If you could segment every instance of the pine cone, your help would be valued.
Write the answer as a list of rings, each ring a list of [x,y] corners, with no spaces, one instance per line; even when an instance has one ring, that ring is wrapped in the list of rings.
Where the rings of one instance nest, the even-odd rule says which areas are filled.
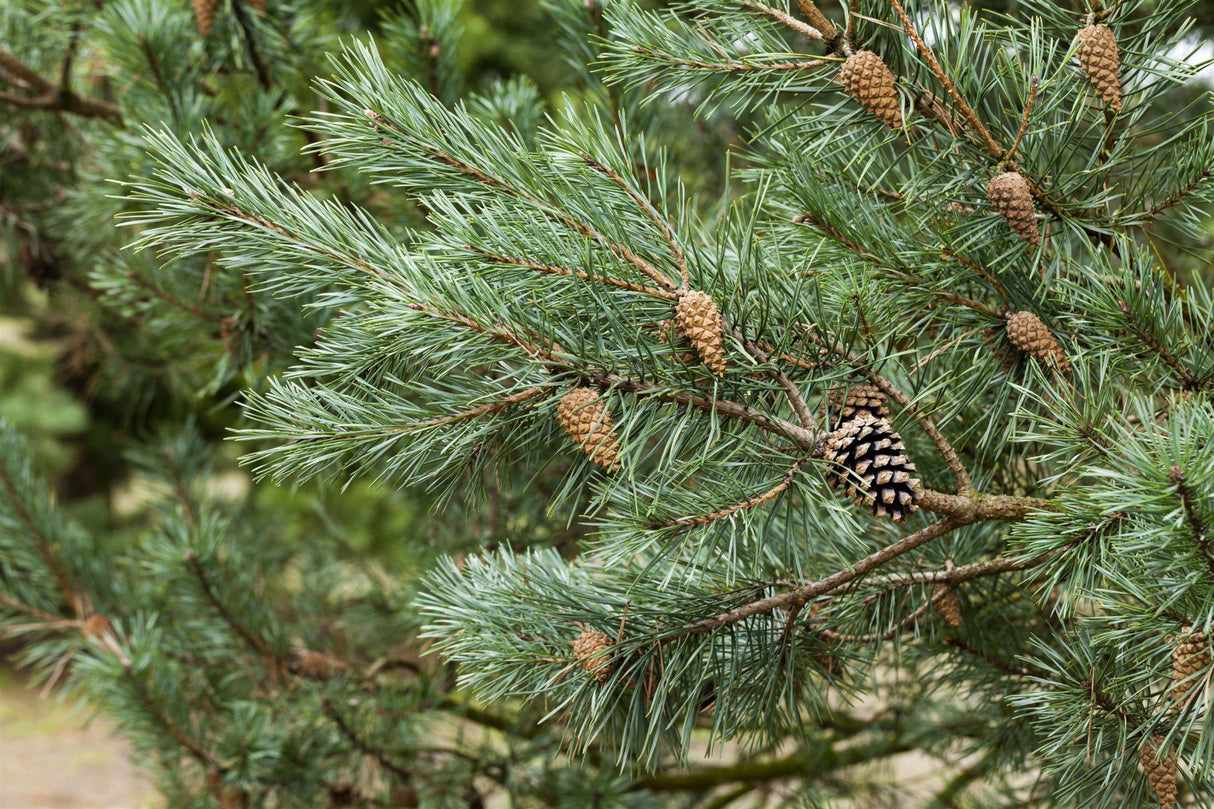
[[[846,496],[856,498],[856,504],[867,501],[873,514],[899,522],[918,509],[916,504],[922,494],[920,481],[910,475],[917,470],[903,453],[905,448],[900,437],[887,419],[863,413],[845,423],[828,437],[824,458],[833,465],[828,474],[833,487],[842,487]]]
[[[1169,754],[1156,761],[1157,745],[1162,743],[1163,737],[1157,736],[1152,739],[1144,742],[1139,754],[1141,764],[1146,774],[1148,781],[1159,801],[1162,809],[1175,809],[1177,790],[1177,762],[1175,754]]]
[[[726,367],[723,343],[723,326],[721,317],[715,301],[706,293],[693,290],[682,294],[676,307],[675,324],[680,335],[689,341],[704,363],[716,376],[723,376]]]
[[[1077,54],[1082,68],[1103,101],[1112,112],[1120,112],[1122,108],[1122,95],[1119,75],[1120,59],[1115,35],[1110,28],[1102,24],[1084,26],[1078,31],[1077,38],[1081,43]]]
[[[961,605],[956,589],[944,582],[937,582],[933,588],[932,605],[936,613],[952,627],[960,627],[962,622],[962,612]]]
[[[197,26],[200,33],[205,37],[209,37],[212,32],[220,0],[193,0],[193,8]]]
[[[612,431],[613,427],[610,416],[598,392],[590,388],[582,387],[573,390],[563,396],[557,408],[558,419],[562,427],[591,459],[609,472],[614,471],[620,465],[618,440]]]
[[[833,391],[830,396],[830,411],[838,425],[850,420],[859,414],[866,413],[877,419],[888,418],[889,414],[884,395],[877,386],[869,382],[861,382],[846,388],[840,388]]]
[[[1172,654],[1174,688],[1172,690],[1172,698],[1180,702],[1197,683],[1195,679],[1188,679],[1211,665],[1210,639],[1202,632],[1191,632],[1177,638],[1177,645]]]
[[[866,50],[857,50],[845,61],[838,75],[838,81],[843,85],[845,92],[879,118],[887,126],[898,129],[903,123],[895,82],[895,76],[876,53]]]
[[[658,342],[664,345],[669,345],[674,343],[676,339],[681,339],[672,319],[661,320],[657,323],[658,333]],[[674,353],[681,362],[689,365],[698,361],[698,357],[695,352],[688,350],[681,350]]]
[[[1012,313],[1008,318],[1007,335],[1010,341],[1015,347],[1042,362],[1055,361],[1061,371],[1068,372],[1072,369],[1069,360],[1043,321],[1033,313],[1026,311]]]
[[[991,179],[988,185],[988,197],[995,211],[1000,214],[1020,237],[1034,246],[1042,244],[1035,216],[1035,209],[1031,193],[1025,178],[1017,172],[1004,172]]]
[[[582,668],[591,674],[597,682],[604,683],[610,676],[612,669],[609,656],[600,654],[612,646],[612,641],[609,636],[602,632],[590,629],[584,629],[572,643],[574,654]]]

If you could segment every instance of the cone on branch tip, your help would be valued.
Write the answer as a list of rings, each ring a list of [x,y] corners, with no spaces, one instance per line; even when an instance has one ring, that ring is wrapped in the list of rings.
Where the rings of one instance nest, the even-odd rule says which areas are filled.
[[[1038,316],[1031,312],[1022,311],[1008,315],[1007,334],[1010,342],[1018,349],[1044,363],[1055,362],[1060,370],[1068,373],[1071,369],[1071,365],[1065,353],[1059,345],[1046,325]]]
[[[605,683],[610,676],[612,669],[610,658],[604,652],[612,646],[612,639],[603,632],[590,629],[583,629],[580,635],[571,643],[573,647],[574,655],[582,668],[591,674],[598,683]]]
[[[193,10],[199,32],[205,37],[209,37],[212,32],[220,0],[193,0]]]
[[[1019,172],[1003,172],[990,180],[988,186],[988,198],[993,208],[1023,240],[1034,246],[1041,245],[1041,238],[1036,219],[1036,212],[1030,189],[1026,180]]]
[[[1189,632],[1175,639],[1177,644],[1172,653],[1173,675],[1174,684],[1171,694],[1174,700],[1181,701],[1197,683],[1194,676],[1208,668],[1211,663],[1210,639],[1202,632]]]
[[[889,417],[889,412],[884,395],[876,385],[870,382],[863,382],[832,391],[829,402],[829,408],[837,425],[855,418],[859,414],[866,413],[878,419]]]
[[[1122,96],[1119,72],[1120,68],[1119,52],[1115,35],[1109,27],[1102,24],[1084,26],[1075,35],[1081,44],[1077,53],[1080,64],[1097,93],[1109,110],[1115,113],[1122,110]]]
[[[888,127],[901,128],[903,121],[896,86],[895,76],[876,53],[866,50],[856,50],[844,63],[837,77],[846,93],[871,112]]]
[[[856,505],[866,501],[874,515],[900,522],[917,510],[923,492],[919,479],[911,476],[917,468],[906,456],[903,441],[888,420],[862,413],[845,423],[828,437],[823,457],[829,463],[827,475],[831,486],[842,489],[846,496],[855,498]]]
[[[705,365],[717,376],[723,376],[726,366],[724,350],[723,329],[722,319],[716,304],[710,295],[701,291],[692,290],[683,294],[678,301],[674,320],[678,333],[689,342]]]
[[[960,627],[962,622],[962,613],[961,604],[955,588],[944,582],[937,582],[933,588],[932,605],[934,610],[946,623],[955,628]]]
[[[1151,787],[1160,803],[1161,809],[1175,809],[1177,790],[1177,760],[1174,754],[1165,755],[1162,759],[1156,760],[1158,745],[1162,743],[1163,737],[1157,736],[1145,742],[1139,752],[1140,761]]]
[[[618,440],[614,433],[611,418],[598,391],[584,386],[573,390],[563,396],[558,404],[557,415],[562,428],[593,461],[609,472],[616,470],[620,464]]]

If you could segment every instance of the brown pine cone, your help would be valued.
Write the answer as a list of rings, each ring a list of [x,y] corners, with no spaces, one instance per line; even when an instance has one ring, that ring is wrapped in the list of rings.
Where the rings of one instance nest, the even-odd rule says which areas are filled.
[[[616,470],[620,464],[618,440],[613,431],[613,425],[605,404],[596,390],[584,386],[573,390],[563,396],[558,405],[557,414],[561,426],[580,448],[590,456],[592,461],[610,472]]]
[[[1042,362],[1055,362],[1061,371],[1070,372],[1071,366],[1069,360],[1043,321],[1032,312],[1022,311],[1008,315],[1007,333],[1009,340],[1015,347]]]
[[[1202,632],[1190,632],[1176,639],[1178,643],[1172,654],[1174,688],[1172,690],[1172,698],[1180,702],[1198,682],[1194,676],[1211,665],[1211,655],[1209,638]]]
[[[1024,177],[1017,172],[1004,172],[991,179],[988,185],[988,198],[994,209],[1022,239],[1037,247],[1042,243],[1035,216],[1035,208],[1028,184]]]
[[[955,628],[961,626],[962,620],[962,610],[960,601],[955,588],[944,582],[937,582],[933,588],[932,605],[935,612],[951,626]]]
[[[658,342],[664,345],[671,345],[677,340],[682,341],[672,319],[662,320],[657,323],[658,335]],[[675,356],[682,362],[689,365],[698,361],[698,357],[695,352],[688,350],[675,351]]]
[[[209,37],[212,32],[220,0],[193,0],[193,8],[197,26],[200,33],[205,37]]]
[[[829,404],[830,414],[838,425],[853,418],[860,413],[867,413],[875,418],[888,418],[890,414],[884,395],[877,386],[870,382],[860,382],[845,388],[839,388],[831,392]]]
[[[592,675],[597,682],[604,683],[610,676],[612,669],[609,655],[601,654],[612,646],[612,639],[603,632],[584,628],[578,638],[571,642],[575,656],[579,662],[580,666]]]
[[[674,321],[679,334],[689,341],[700,357],[715,375],[722,376],[726,367],[723,336],[723,322],[715,302],[707,293],[693,290],[683,294],[678,300]]]
[[[832,487],[843,489],[845,496],[855,497],[855,503],[868,502],[873,515],[899,522],[918,509],[917,503],[923,494],[919,479],[910,476],[917,469],[904,453],[904,444],[888,420],[862,413],[845,423],[828,437],[823,455],[828,464],[827,477]]]
[[[1122,96],[1119,73],[1120,64],[1119,53],[1115,35],[1110,28],[1102,24],[1084,26],[1078,31],[1077,38],[1081,43],[1077,54],[1082,68],[1102,100],[1112,112],[1120,112],[1122,108]]]
[[[903,123],[894,75],[876,53],[866,50],[857,50],[845,61],[838,75],[838,81],[843,85],[845,92],[879,118],[887,126],[898,129]]]
[[[1146,774],[1148,781],[1159,801],[1162,809],[1175,809],[1177,790],[1177,760],[1174,754],[1165,755],[1161,760],[1156,760],[1158,747],[1163,741],[1163,736],[1157,736],[1152,739],[1144,742],[1139,754],[1140,762]]]

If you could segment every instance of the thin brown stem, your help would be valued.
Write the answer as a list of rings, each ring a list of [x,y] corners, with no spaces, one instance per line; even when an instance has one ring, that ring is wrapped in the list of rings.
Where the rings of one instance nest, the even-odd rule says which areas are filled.
[[[328,696],[322,698],[322,709],[325,714],[334,724],[345,738],[359,751],[399,777],[407,783],[412,780],[412,773],[402,767],[390,758],[385,751],[374,746],[356,733],[334,706]]]
[[[679,635],[699,634],[779,609],[805,604],[819,596],[836,590],[898,557],[952,531],[963,523],[947,517],[871,554],[845,569],[810,584],[746,604],[728,611],[685,625]]]
[[[791,406],[802,426],[807,429],[816,431],[818,426],[815,418],[796,384],[781,370],[774,365],[768,373],[783,388]],[[735,331],[735,335],[742,341],[748,353],[761,364],[770,361],[770,355],[753,342],[745,339],[740,332]]]
[[[0,463],[0,481],[18,518],[30,531],[39,554],[54,577],[67,603],[74,611],[78,618],[83,618],[90,612],[86,607],[85,598],[72,586],[66,573],[56,559],[52,551],[53,544],[43,532],[28,509],[5,464]]]
[[[1178,204],[1191,193],[1205,180],[1211,175],[1211,168],[1205,168],[1186,185],[1170,198],[1159,204],[1153,207],[1147,212],[1147,216],[1154,218],[1158,216]]]
[[[230,628],[256,653],[262,657],[276,680],[281,679],[283,663],[272,648],[237,620],[219,598],[211,584],[204,568],[192,549],[186,556],[187,566],[196,577],[207,600]]]
[[[639,293],[650,295],[668,300],[677,300],[678,294],[663,289],[659,289],[604,275],[597,275],[583,271],[530,261],[526,259],[498,254],[470,245],[463,245],[467,249],[477,253],[497,263],[527,268],[541,273],[561,276],[576,277],[580,279]]]
[[[796,475],[804,464],[799,461],[792,466],[780,481],[772,488],[760,494],[746,500],[706,514],[678,518],[650,524],[646,527],[652,530],[676,526],[687,527],[692,527],[706,524],[761,505],[771,501],[790,487]]]
[[[1170,368],[1174,371],[1181,380],[1185,389],[1194,390],[1203,386],[1155,337],[1140,321],[1124,301],[1118,299],[1118,305],[1126,319],[1131,331]]]
[[[124,667],[126,677],[137,696],[147,711],[175,742],[200,764],[209,769],[213,768],[223,772],[226,768],[218,767],[200,743],[181,730],[155,702],[148,691],[146,683],[135,675],[132,665],[128,662]]]
[[[1031,676],[1045,677],[1045,673],[1037,669],[1032,669],[1014,664],[977,649],[964,641],[954,637],[945,637],[942,642],[980,659],[994,667],[1013,675],[1024,677]]]
[[[271,89],[272,83],[267,67],[258,50],[252,24],[245,7],[246,0],[234,0],[232,5],[233,12],[242,31],[248,55],[257,77],[259,83],[265,91]]]
[[[754,0],[738,0],[739,4],[744,7],[757,12],[770,19],[786,26],[799,33],[810,40],[824,42],[831,40],[835,35],[834,27],[819,11],[816,16],[818,21],[811,19],[812,27],[800,21],[783,11]],[[810,0],[797,0],[804,13],[807,6],[811,8],[816,12],[816,8]]]
[[[0,92],[0,102],[26,109],[67,112],[83,117],[100,118],[121,124],[122,114],[119,108],[107,102],[81,96],[70,90],[66,84],[56,84],[22,62],[7,49],[0,47],[0,68],[36,95],[27,95],[11,92]],[[65,60],[65,68],[69,70],[74,47],[69,46],[68,56]]]
[[[579,155],[590,167],[607,177],[630,196],[648,217],[660,230],[664,239],[669,247],[679,269],[682,288],[686,289],[689,285],[687,262],[683,249],[676,237],[671,223],[657,211],[650,201],[614,170],[583,150]]]
[[[653,60],[697,70],[746,73],[765,73],[806,70],[822,66],[832,61],[827,59],[802,60],[783,62],[751,62],[729,59],[719,62],[706,62],[677,55],[658,52],[644,46],[637,45],[632,48],[634,52]]]
[[[1212,578],[1214,578],[1214,545],[1211,541],[1203,518],[1199,510],[1199,506],[1196,495],[1188,484],[1186,476],[1177,463],[1172,463],[1169,478],[1176,487],[1176,493],[1180,497],[1186,518],[1191,530],[1198,549],[1209,571]]]
[[[930,68],[979,137],[992,157],[997,160],[1002,159],[1004,151],[960,93],[953,81],[941,67],[931,50],[919,35],[913,23],[898,0],[890,0],[892,6],[902,21],[906,31]]]
[[[1038,87],[1038,77],[1034,76],[1030,85],[1029,92],[1018,133],[1012,145],[1003,159],[1011,161],[1015,154],[1018,149],[1027,128]]]
[[[818,634],[827,640],[835,642],[865,644],[882,640],[886,641],[891,640],[901,632],[910,628],[933,606],[930,598],[889,629],[884,632],[859,635],[851,635],[840,633],[825,629],[818,630]]]

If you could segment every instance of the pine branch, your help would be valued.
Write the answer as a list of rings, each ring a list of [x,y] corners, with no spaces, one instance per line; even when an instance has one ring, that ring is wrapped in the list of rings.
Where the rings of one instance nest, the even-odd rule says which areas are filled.
[[[715,630],[753,616],[796,605],[803,605],[821,595],[835,591],[867,573],[912,550],[949,533],[963,523],[947,517],[871,554],[848,568],[812,583],[785,593],[775,595],[749,603],[726,612],[685,625],[679,635],[698,634]]]
[[[273,649],[235,618],[215,592],[206,574],[205,570],[194,551],[190,549],[186,556],[186,564],[197,579],[205,597],[224,621],[251,649],[263,659],[276,682],[282,680],[285,669],[285,663]]]
[[[272,87],[272,82],[265,63],[262,58],[257,47],[254,31],[245,6],[247,0],[233,0],[231,8],[241,29],[250,61],[254,68],[259,83],[263,89],[269,91]]]
[[[526,268],[545,274],[578,278],[584,281],[589,281],[630,291],[654,296],[673,301],[679,297],[676,293],[663,289],[656,289],[606,275],[595,275],[588,272],[550,265],[516,257],[500,255],[485,249],[469,245],[463,245],[462,247],[497,263]]]
[[[816,15],[819,23],[824,28],[812,27],[794,18],[785,12],[767,5],[756,0],[736,0],[742,7],[752,10],[799,33],[806,38],[814,41],[825,42],[835,37],[834,27],[820,13]],[[809,0],[798,0],[802,5],[802,10],[813,5]]]
[[[1144,345],[1157,355],[1174,371],[1181,380],[1186,390],[1193,390],[1211,385],[1209,380],[1203,382],[1196,379],[1155,337],[1140,321],[1123,300],[1117,300],[1118,306],[1128,322],[1130,329]]]
[[[829,59],[802,60],[783,62],[763,62],[735,60],[731,59],[719,62],[708,62],[656,51],[646,46],[636,45],[631,50],[655,61],[664,62],[681,67],[715,72],[758,73],[794,72],[812,69],[830,63]]]
[[[1147,216],[1151,218],[1157,217],[1176,205],[1194,191],[1211,175],[1212,169],[1207,167],[1203,170],[1169,199],[1153,207],[1147,212]]]
[[[70,90],[66,83],[57,85],[22,62],[7,49],[0,47],[0,68],[8,72],[37,95],[28,96],[7,92],[0,92],[0,102],[27,109],[66,112],[88,118],[101,118],[120,125],[122,121],[122,113],[119,108],[105,101],[83,97]],[[70,48],[69,59],[65,59],[65,64],[70,68]]]
[[[958,638],[950,636],[943,638],[943,643],[980,659],[998,669],[1017,676],[1044,678],[1048,676],[1046,672],[1039,669],[1020,666],[1010,663],[986,652],[975,648],[966,642]]]
[[[765,492],[743,501],[707,514],[678,518],[650,524],[646,527],[651,530],[658,530],[675,526],[692,527],[709,523],[758,506],[771,501],[789,488],[803,465],[803,461],[798,461],[789,470],[778,484]]]
[[[228,767],[218,766],[202,745],[181,730],[155,702],[142,679],[135,676],[132,665],[128,660],[124,665],[124,675],[147,712],[166,733],[186,752],[205,768],[226,772]]]
[[[1186,476],[1177,464],[1173,461],[1169,475],[1169,478],[1175,486],[1177,494],[1181,499],[1186,519],[1191,529],[1195,542],[1211,576],[1214,580],[1214,544],[1210,539],[1199,509],[1195,494],[1187,482]]]
[[[388,756],[387,752],[375,746],[370,742],[357,734],[336,709],[329,697],[325,696],[321,701],[322,708],[326,716],[333,722],[344,737],[359,751],[399,777],[407,784],[412,780],[412,774],[394,761]]]

